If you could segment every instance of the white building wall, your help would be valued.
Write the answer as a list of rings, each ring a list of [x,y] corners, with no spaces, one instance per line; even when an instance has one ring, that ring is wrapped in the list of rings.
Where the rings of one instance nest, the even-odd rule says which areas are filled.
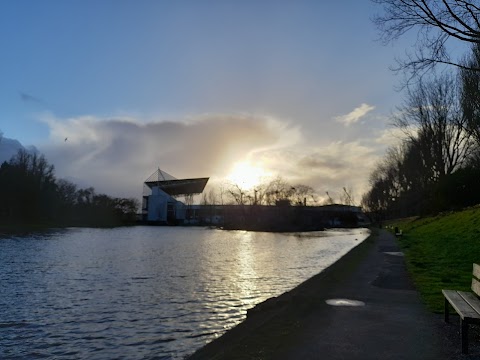
[[[157,187],[152,187],[152,195],[149,196],[148,201],[148,206],[147,221],[156,221],[167,222],[167,205],[168,201],[171,197]]]
[[[186,205],[172,197],[154,185],[151,190],[153,192],[148,196],[147,221],[158,222],[166,222],[173,219],[168,219],[168,213],[169,203],[171,208],[172,204],[175,212],[175,220],[179,220],[183,221],[186,217]]]

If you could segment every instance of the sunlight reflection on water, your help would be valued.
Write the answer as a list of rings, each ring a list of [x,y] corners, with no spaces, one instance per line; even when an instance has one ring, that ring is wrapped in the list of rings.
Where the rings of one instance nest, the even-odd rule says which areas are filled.
[[[0,238],[0,346],[2,359],[14,358],[51,357],[59,359],[86,358],[90,359],[121,358],[129,359],[182,358],[245,319],[247,309],[273,296],[277,296],[316,274],[336,260],[368,236],[368,229],[291,234],[258,233],[242,231],[225,231],[197,228],[134,227],[113,229],[69,229],[40,234]]]

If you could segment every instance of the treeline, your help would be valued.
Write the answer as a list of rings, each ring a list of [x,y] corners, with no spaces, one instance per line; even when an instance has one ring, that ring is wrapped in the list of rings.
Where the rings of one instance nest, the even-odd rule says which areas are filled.
[[[408,89],[405,102],[397,111],[393,118],[393,124],[402,133],[402,139],[399,145],[391,147],[384,158],[376,167],[370,177],[370,190],[363,196],[362,206],[373,215],[380,219],[387,217],[402,217],[427,214],[456,209],[480,203],[480,73],[480,45],[476,44],[464,61],[465,68],[452,72],[421,79]]]
[[[279,176],[257,184],[251,188],[245,188],[238,184],[234,183],[226,183],[216,188],[211,188],[209,191],[202,194],[201,205],[277,205],[308,206],[329,205],[336,204],[355,205],[355,201],[352,189],[342,188],[342,193],[334,200],[327,191],[327,199],[323,198],[317,193],[315,189],[308,185],[297,183],[293,184]]]
[[[54,166],[48,163],[44,156],[20,150],[9,162],[4,162],[0,167],[0,224],[16,225],[77,226],[112,226],[128,224],[134,222],[139,205],[137,199],[113,198],[103,194],[97,194],[93,188],[81,189],[71,182],[61,179],[56,179],[54,172]]]

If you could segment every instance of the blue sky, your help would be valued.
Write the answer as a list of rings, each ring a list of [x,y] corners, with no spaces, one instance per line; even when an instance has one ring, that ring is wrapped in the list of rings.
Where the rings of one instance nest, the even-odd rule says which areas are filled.
[[[0,71],[0,128],[5,138],[19,140],[24,146],[35,145],[56,167],[57,175],[72,178],[114,195],[134,195],[140,192],[138,185],[159,166],[176,177],[209,176],[219,181],[232,173],[235,164],[242,163],[271,175],[279,174],[292,181],[307,183],[321,192],[351,187],[358,196],[365,190],[370,170],[387,145],[388,116],[403,99],[393,88],[400,81],[388,69],[412,42],[408,39],[393,46],[383,46],[375,41],[378,36],[370,19],[379,9],[368,0],[322,1],[257,1],[159,1],[59,1],[35,1],[17,0],[0,2],[0,44],[2,57]],[[112,187],[111,178],[120,179]]]

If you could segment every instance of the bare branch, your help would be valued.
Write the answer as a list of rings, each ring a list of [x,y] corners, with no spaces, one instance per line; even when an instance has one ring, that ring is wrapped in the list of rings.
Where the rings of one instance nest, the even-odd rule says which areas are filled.
[[[480,67],[470,67],[466,64],[462,64],[461,59],[451,60],[446,45],[452,41],[468,44],[476,44],[480,42],[480,1],[450,0],[435,1],[431,0],[371,0],[383,7],[384,13],[373,18],[374,23],[380,32],[383,43],[389,43],[398,39],[406,33],[416,29],[418,33],[417,50],[414,55],[409,55],[403,60],[399,61],[400,66],[395,69],[411,74],[409,79],[423,74],[437,65],[441,64],[480,72]]]

